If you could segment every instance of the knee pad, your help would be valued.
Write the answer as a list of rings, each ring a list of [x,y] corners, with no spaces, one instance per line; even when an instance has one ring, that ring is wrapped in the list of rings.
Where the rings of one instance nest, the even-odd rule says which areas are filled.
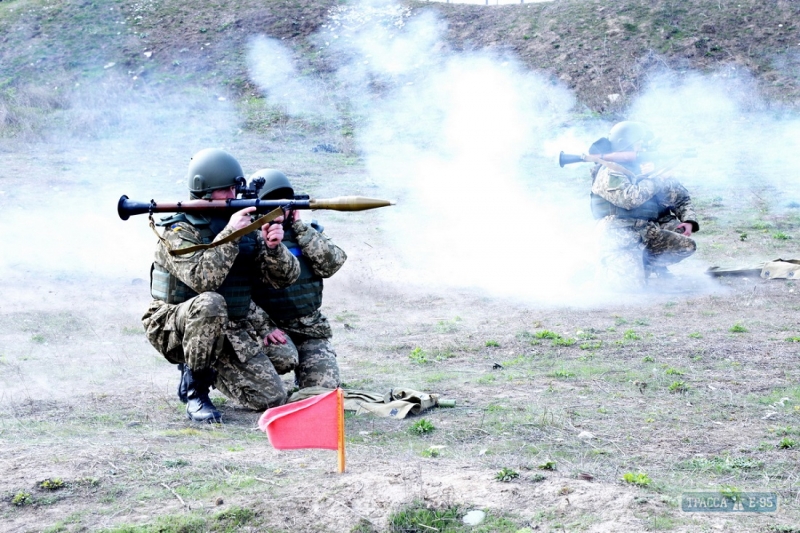
[[[227,320],[227,305],[223,296],[215,292],[205,292],[195,297],[191,305],[190,313],[196,317],[225,317]]]

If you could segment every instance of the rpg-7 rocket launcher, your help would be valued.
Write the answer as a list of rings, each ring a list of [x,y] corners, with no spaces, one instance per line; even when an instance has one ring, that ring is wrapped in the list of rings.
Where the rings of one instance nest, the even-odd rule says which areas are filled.
[[[695,149],[689,149],[679,153],[664,153],[660,152],[656,153],[652,152],[637,153],[632,151],[620,152],[614,152],[602,154],[594,154],[590,152],[589,154],[568,154],[562,151],[560,152],[558,161],[561,168],[570,164],[586,162],[598,163],[607,162],[620,164],[629,163],[636,161],[649,161],[658,162],[666,160],[673,160],[677,158],[692,158],[697,156]]]
[[[644,176],[636,174],[624,166],[625,163],[639,163],[650,162],[654,163],[656,170],[645,175],[651,179],[665,174],[673,169],[685,158],[696,157],[696,152],[692,149],[679,154],[670,154],[658,153],[657,157],[651,152],[635,152],[631,151],[594,154],[590,148],[590,153],[578,155],[574,154],[566,154],[562,151],[559,155],[559,164],[562,168],[568,164],[584,162],[589,162],[605,166],[612,171],[626,175],[633,179],[637,179]]]
[[[131,215],[162,213],[232,214],[237,211],[250,207],[256,207],[254,214],[267,213],[279,208],[285,211],[297,209],[321,209],[341,211],[360,211],[395,205],[393,201],[353,196],[345,196],[326,199],[311,199],[307,194],[296,195],[290,199],[259,199],[259,193],[265,182],[264,178],[253,179],[248,187],[245,178],[241,177],[236,180],[236,194],[241,197],[236,199],[214,200],[201,199],[175,202],[157,202],[151,199],[149,203],[130,200],[126,195],[121,196],[117,209],[120,219],[127,220]]]
[[[652,162],[659,170],[654,174],[650,174],[650,177],[663,174],[675,167],[682,159],[697,156],[693,148],[679,153],[671,153],[657,150],[658,143],[654,141],[649,142],[646,149],[640,152],[630,151],[614,151],[610,140],[604,137],[594,142],[590,147],[587,154],[576,155],[560,152],[558,161],[561,168],[569,164],[585,162],[590,162],[606,166],[612,171],[621,173],[633,178],[637,177],[634,173],[623,165],[627,163],[637,163]]]
[[[341,211],[360,211],[395,205],[393,201],[355,196],[345,196],[326,199],[312,199],[305,195],[299,195],[300,199],[295,198],[271,200],[244,199],[208,200],[203,199],[174,202],[157,202],[152,199],[149,203],[133,201],[123,194],[118,203],[118,214],[122,220],[126,220],[131,216],[140,214],[167,213],[209,213],[230,214],[248,207],[256,207],[255,213],[265,213],[280,208],[284,210],[299,209],[321,209]]]

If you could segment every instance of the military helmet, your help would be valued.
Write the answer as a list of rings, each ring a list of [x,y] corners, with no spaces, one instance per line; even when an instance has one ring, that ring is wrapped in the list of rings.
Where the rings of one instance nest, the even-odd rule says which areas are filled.
[[[273,169],[260,169],[250,176],[251,184],[254,179],[265,179],[264,184],[260,190],[259,195],[259,199],[290,199],[294,197],[294,191],[289,180],[283,172]]]
[[[642,142],[642,147],[646,148],[649,142],[653,140],[653,134],[647,126],[641,122],[629,121],[623,121],[614,125],[609,132],[608,138],[611,143],[612,152],[622,152],[631,150],[637,142]]]
[[[244,178],[244,173],[240,164],[232,155],[222,149],[204,149],[194,155],[191,159],[188,169],[188,186],[191,196],[197,198],[210,194],[214,190],[227,188],[236,185],[238,180]]]

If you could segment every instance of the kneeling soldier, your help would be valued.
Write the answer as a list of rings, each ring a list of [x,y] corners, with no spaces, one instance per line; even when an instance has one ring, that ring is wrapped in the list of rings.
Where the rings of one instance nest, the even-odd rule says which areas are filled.
[[[210,387],[215,385],[222,393],[245,407],[260,410],[286,403],[287,394],[283,384],[259,340],[247,315],[256,309],[251,300],[252,285],[257,282],[274,289],[289,286],[301,273],[298,261],[281,242],[283,235],[282,224],[272,224],[230,241],[221,242],[235,231],[249,225],[253,208],[246,208],[228,217],[194,215],[183,213],[163,219],[158,225],[165,227],[158,243],[151,271],[151,293],[154,299],[142,319],[148,341],[171,363],[180,365],[182,372],[179,396],[187,405],[187,415],[192,420],[202,422],[219,422],[220,414],[208,397]],[[242,168],[234,157],[222,150],[206,149],[195,154],[188,168],[188,183],[191,199],[235,199],[237,180],[243,178]],[[181,249],[209,243],[207,248],[182,254]]]
[[[300,219],[298,211],[290,211],[284,224],[284,243],[300,263],[300,276],[290,287],[277,288],[273,285],[258,283],[254,288],[253,301],[270,316],[268,320],[258,313],[251,314],[253,325],[264,339],[268,355],[279,372],[295,371],[297,385],[301,388],[316,386],[334,388],[340,385],[339,373],[335,352],[330,341],[332,333],[328,320],[320,311],[322,300],[323,278],[328,278],[338,271],[347,258],[345,252],[331,241],[316,222],[308,224]],[[250,179],[265,178],[265,183],[259,195],[261,199],[274,199],[293,198],[294,191],[287,177],[277,170],[263,169],[253,174]]]

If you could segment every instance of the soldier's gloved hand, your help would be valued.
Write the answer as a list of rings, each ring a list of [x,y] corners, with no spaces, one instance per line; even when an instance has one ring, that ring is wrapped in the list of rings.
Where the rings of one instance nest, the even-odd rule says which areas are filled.
[[[685,236],[691,236],[692,232],[692,224],[690,223],[682,223],[677,226],[676,225],[675,231]]]
[[[286,336],[284,332],[277,328],[270,332],[264,339],[264,343],[267,347],[271,344],[286,344]]]
[[[284,235],[282,224],[284,218],[283,216],[279,216],[270,223],[261,228],[262,235],[267,246],[271,249],[273,249],[280,245]]]
[[[257,209],[254,207],[249,207],[236,212],[231,216],[228,225],[233,227],[236,230],[241,229],[245,227],[251,223],[251,219],[250,214]]]

